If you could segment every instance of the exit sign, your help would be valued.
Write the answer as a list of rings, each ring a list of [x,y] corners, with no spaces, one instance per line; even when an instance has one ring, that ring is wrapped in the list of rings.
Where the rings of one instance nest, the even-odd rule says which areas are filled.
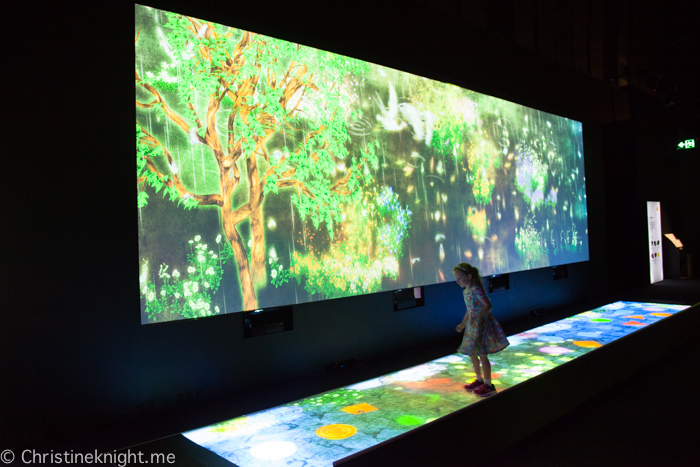
[[[688,149],[695,148],[696,146],[696,140],[694,139],[687,139],[683,141],[679,143],[678,142],[677,149]]]

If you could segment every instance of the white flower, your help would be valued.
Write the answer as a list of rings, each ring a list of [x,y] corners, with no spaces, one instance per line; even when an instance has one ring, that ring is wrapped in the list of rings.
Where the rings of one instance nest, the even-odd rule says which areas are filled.
[[[180,275],[179,271],[175,269],[173,272],[172,276],[176,278],[180,276]]]
[[[220,312],[220,308],[217,306],[215,306],[215,312],[218,313]]]
[[[194,243],[193,240],[190,240],[189,242],[190,244]]]
[[[203,284],[205,288],[209,288],[210,286],[211,285],[207,282],[203,282],[205,283]]]
[[[192,266],[188,267],[188,273],[193,273],[197,270],[193,267]]]
[[[146,76],[149,78],[153,78],[154,76],[154,74],[152,72],[148,71],[147,73],[146,71]]]
[[[204,306],[204,307],[208,312],[210,309],[210,305],[209,303],[205,303]]]
[[[164,297],[166,295],[166,291],[163,289],[162,289],[160,294]]]
[[[196,304],[191,300],[189,300],[189,306],[194,309],[196,309]]]
[[[145,295],[148,293],[148,287],[144,286],[142,289],[142,294]]]
[[[277,274],[277,271],[276,270],[272,270],[271,273],[272,278],[276,278]]]
[[[209,253],[210,255],[214,255],[214,254],[213,250],[210,250]]]
[[[207,247],[207,244],[203,244],[201,247],[202,249],[206,251]]]
[[[213,267],[209,267],[206,271],[206,274],[209,275],[214,275],[215,273]]]
[[[153,301],[155,298],[155,294],[154,292],[150,292],[148,295],[148,299],[149,301]]]
[[[215,254],[213,254],[212,258],[216,259],[219,257]]]
[[[198,290],[198,283],[194,282],[192,286],[192,290],[193,292],[197,292]]]
[[[274,261],[272,257],[271,259],[270,257],[269,262],[270,265],[273,264]]]
[[[283,266],[281,265],[279,265],[279,271],[282,271],[283,270]]]
[[[180,294],[176,292],[174,295],[176,299],[179,299],[180,298]]]
[[[187,297],[191,296],[193,294],[188,290],[186,289],[184,292],[184,296]]]
[[[198,254],[197,259],[199,262],[203,262],[205,261],[205,257],[203,255],[199,255]]]
[[[216,243],[220,243],[221,239],[221,235],[219,234],[216,238]]]
[[[201,240],[201,236],[200,235],[196,235],[198,236],[195,236],[194,241],[200,242],[199,241]]]

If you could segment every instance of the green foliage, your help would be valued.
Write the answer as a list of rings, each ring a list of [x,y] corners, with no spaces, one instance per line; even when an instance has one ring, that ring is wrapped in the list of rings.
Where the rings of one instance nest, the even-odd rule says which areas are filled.
[[[301,145],[298,152],[290,153],[287,147],[283,148],[286,159],[275,171],[280,178],[285,171],[296,169],[296,179],[303,182],[312,196],[293,196],[292,201],[303,218],[309,215],[315,228],[319,230],[320,224],[324,222],[332,241],[335,223],[341,222],[342,204],[348,202],[347,195],[332,190],[329,178],[335,169],[335,159],[344,159],[349,153],[344,143],[348,139],[346,124],[342,119],[326,120],[321,125],[311,126],[311,131],[317,131],[323,126],[329,125],[327,131],[341,136],[329,139],[330,148],[323,149],[323,144],[314,138],[306,145]],[[379,142],[369,143],[366,151],[359,157],[351,157],[351,172],[346,186],[351,202],[358,202],[361,196],[361,187],[372,182],[373,178],[370,170],[379,167],[376,152]],[[271,184],[267,181],[266,192],[274,191]],[[314,163],[314,157],[318,158]]]
[[[485,176],[481,172],[477,172],[477,174],[473,182],[472,191],[474,195],[476,202],[480,204],[488,204],[491,200],[492,195],[494,187],[494,184]]]
[[[216,424],[210,426],[209,431],[217,433],[221,433],[232,432],[239,429],[244,427],[250,423],[249,417],[240,417],[238,418],[226,421]]]
[[[531,218],[527,218],[524,223],[523,227],[518,228],[516,233],[515,244],[516,250],[519,256],[524,259],[526,268],[530,269],[537,266],[539,262],[546,259],[548,252],[545,246],[540,232],[535,228],[534,223]]]
[[[571,229],[562,230],[559,235],[559,239],[556,239],[552,231],[552,244],[555,245],[554,253],[555,255],[565,253],[574,253],[581,252],[583,248],[575,224],[572,224]]]
[[[441,155],[454,155],[456,159],[455,145],[463,141],[466,128],[465,124],[459,119],[451,119],[446,118],[438,120],[433,131],[433,137],[430,145]]]
[[[552,200],[551,196],[545,199],[545,195],[548,177],[547,172],[547,165],[542,162],[542,157],[538,144],[531,144],[525,140],[520,142],[516,146],[516,171],[515,186],[532,208],[541,207],[544,203],[548,203]]]
[[[138,208],[141,208],[147,205],[148,194],[144,191],[140,191],[137,196],[137,202]]]
[[[151,171],[147,166],[147,160],[154,162],[159,157],[165,157],[165,153],[162,146],[152,147],[143,142],[147,135],[142,131],[141,125],[136,124],[137,166],[137,178],[144,177],[146,184],[153,188],[155,193],[157,193],[163,190],[163,197],[168,197],[172,201],[177,201],[178,205],[183,204],[186,209],[191,209],[198,205],[198,201],[192,198],[183,199],[175,186],[168,186],[167,183],[170,179],[168,175],[160,175]],[[138,208],[146,207],[149,195],[143,190],[138,193],[137,202]]]
[[[283,265],[279,263],[279,258],[278,258],[274,247],[270,250],[268,262],[270,270],[269,276],[271,277],[271,282],[275,287],[279,287],[288,282],[290,278],[289,270],[284,269]]]
[[[467,225],[472,235],[476,236],[479,242],[483,242],[484,237],[486,237],[489,223],[485,210],[476,210],[475,208],[471,208],[468,213],[466,219]]]
[[[278,158],[274,173],[265,180],[262,194],[277,193],[280,181],[297,180],[305,187],[293,201],[303,218],[309,215],[316,229],[324,223],[332,237],[335,223],[340,222],[340,206],[348,196],[357,201],[361,186],[372,180],[369,168],[377,169],[376,142],[361,156],[350,156],[346,144],[349,140],[344,113],[350,106],[350,94],[344,91],[349,75],[356,79],[369,71],[368,63],[261,35],[203,22],[197,35],[193,33],[190,18],[166,11],[168,21],[163,30],[173,58],[171,62],[162,62],[159,69],[145,72],[145,77],[158,89],[177,96],[178,110],[202,138],[206,132],[206,127],[195,127],[198,107],[195,96],[209,96],[209,100],[220,99],[221,108],[233,112],[233,133],[246,157],[253,157],[260,144],[276,132],[290,133],[300,143],[292,150],[284,148],[284,158]],[[342,193],[332,188],[338,162],[344,162],[351,158],[352,173]],[[233,108],[234,102],[226,92],[244,93],[249,85],[256,83],[252,94],[242,99],[239,108]],[[305,86],[291,100],[283,100],[286,87],[298,80]],[[198,204],[190,199],[179,199],[175,190],[166,193],[188,208]],[[157,192],[163,188],[162,181],[152,175],[147,175],[148,180]],[[235,67],[230,66],[238,45],[242,56]],[[229,147],[228,138],[223,136],[222,147]],[[147,200],[140,198],[140,206]],[[157,106],[164,116],[162,106]]]
[[[410,209],[401,207],[397,195],[390,187],[386,187],[379,193],[374,192],[371,200],[369,195],[361,202],[353,203],[345,213],[346,219],[341,239],[332,243],[328,251],[320,255],[293,253],[289,271],[282,271],[284,278],[295,278],[311,295],[322,293],[327,299],[381,291],[381,282],[384,277],[396,279],[398,272],[398,261],[403,255],[401,248],[403,241],[407,239],[411,213]]]
[[[494,187],[494,182],[488,178],[488,173],[494,169],[500,167],[501,159],[499,155],[494,155],[491,151],[487,151],[479,146],[478,149],[473,149],[468,152],[468,164],[469,172],[466,178],[467,183],[472,184],[472,189],[476,202],[480,204],[486,204],[490,203]]]
[[[186,256],[189,264],[186,271],[181,273],[176,269],[168,273],[169,266],[165,264],[160,265],[158,274],[161,284],[159,290],[154,282],[149,281],[146,274],[142,275],[141,293],[146,305],[145,310],[150,321],[158,321],[159,317],[164,316],[166,320],[172,319],[168,314],[184,318],[192,318],[215,315],[221,311],[218,306],[212,306],[212,300],[220,285],[223,275],[223,267],[227,260],[233,256],[233,250],[228,242],[221,243],[221,234],[216,239],[218,253],[208,249],[206,244],[201,243],[201,237],[197,236],[190,242],[190,253]]]
[[[363,397],[363,396],[359,391],[342,388],[320,395],[311,397],[295,403],[291,406],[298,406],[302,407],[304,411],[310,410],[316,407],[328,404],[346,406]]]

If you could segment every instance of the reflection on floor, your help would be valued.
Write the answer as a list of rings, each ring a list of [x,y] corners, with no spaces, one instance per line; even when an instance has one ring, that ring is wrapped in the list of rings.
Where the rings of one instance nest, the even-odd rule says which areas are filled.
[[[460,354],[453,354],[421,365],[270,409],[188,432],[182,434],[192,441],[241,467],[284,466],[304,467],[331,466],[333,462],[467,406],[481,398],[465,391],[462,385],[473,380],[474,375],[469,358]],[[617,302],[509,337],[510,347],[490,357],[493,383],[501,391],[689,307],[682,305],[672,305],[652,303]]]

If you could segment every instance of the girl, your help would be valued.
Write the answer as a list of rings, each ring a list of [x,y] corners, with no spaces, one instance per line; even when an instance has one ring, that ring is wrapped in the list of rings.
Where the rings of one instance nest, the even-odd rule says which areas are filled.
[[[482,397],[489,396],[497,392],[491,381],[491,367],[487,354],[499,352],[509,345],[502,328],[490,312],[493,306],[485,293],[478,269],[467,263],[460,263],[452,269],[458,285],[465,288],[463,294],[467,310],[461,323],[455,327],[458,332],[464,331],[464,336],[458,352],[470,356],[476,375],[476,380],[464,386],[466,390]],[[485,380],[482,378],[480,366],[483,366]]]

